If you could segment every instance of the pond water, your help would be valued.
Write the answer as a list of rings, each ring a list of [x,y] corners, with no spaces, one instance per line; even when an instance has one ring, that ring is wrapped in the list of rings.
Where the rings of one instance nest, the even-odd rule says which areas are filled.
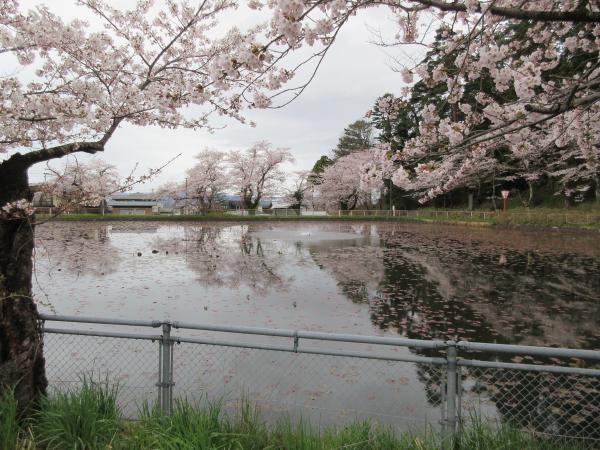
[[[57,222],[37,227],[34,290],[42,312],[132,319],[173,320],[205,323],[405,337],[420,339],[448,339],[600,349],[600,233],[517,230],[384,222],[247,223]],[[434,423],[439,419],[441,370],[425,365],[276,353],[263,351],[183,344],[175,349],[176,393],[193,397],[205,392],[214,397],[226,396],[236,389],[252,393],[251,399],[274,406],[267,410],[276,415],[281,411],[306,415],[307,407],[313,420],[338,423],[346,418],[366,415],[394,423],[401,417]],[[73,368],[105,370],[136,389],[135,400],[154,397],[157,359],[155,344],[94,342],[90,338],[53,336],[45,341],[49,376],[54,383],[74,381]],[[408,349],[386,349],[391,354],[409,355]],[[423,356],[434,356],[429,351],[410,350]],[[242,338],[259,343],[261,338]]]
[[[141,222],[57,222],[37,227],[34,291],[42,310],[49,312],[127,318],[164,319],[377,335],[399,335],[418,339],[455,338],[480,341],[600,349],[600,233],[551,232],[413,224],[359,223],[216,224]]]

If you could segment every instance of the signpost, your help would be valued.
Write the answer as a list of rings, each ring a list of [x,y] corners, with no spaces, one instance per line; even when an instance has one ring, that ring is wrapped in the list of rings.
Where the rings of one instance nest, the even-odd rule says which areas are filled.
[[[508,199],[510,191],[508,190],[502,190],[501,193],[503,200],[503,211],[506,212],[508,208]]]

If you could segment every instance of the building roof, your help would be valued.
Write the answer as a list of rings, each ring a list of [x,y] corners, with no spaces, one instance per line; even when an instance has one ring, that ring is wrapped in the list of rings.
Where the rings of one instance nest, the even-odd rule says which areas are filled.
[[[151,207],[157,205],[159,201],[153,200],[120,200],[116,201],[112,199],[108,201],[108,206],[115,207]]]
[[[137,200],[154,201],[158,201],[160,196],[154,193],[122,193],[120,194],[115,194],[111,196],[111,200],[123,201],[128,200]]]

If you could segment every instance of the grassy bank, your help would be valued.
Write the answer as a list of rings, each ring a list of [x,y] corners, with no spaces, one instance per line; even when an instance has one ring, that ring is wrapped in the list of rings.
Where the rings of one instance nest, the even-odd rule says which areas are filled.
[[[159,221],[163,222],[200,221],[225,221],[242,222],[287,221],[291,222],[306,221],[347,221],[352,222],[375,221],[409,221],[447,223],[487,226],[531,226],[549,228],[572,228],[600,230],[600,210],[592,209],[585,210],[571,209],[560,210],[551,208],[537,209],[516,208],[505,213],[498,211],[476,210],[472,211],[423,209],[407,211],[396,211],[396,216],[390,216],[388,211],[355,211],[352,215],[347,211],[342,215],[320,216],[297,216],[271,215],[263,214],[257,215],[213,214],[191,215],[132,215],[64,214],[51,219],[63,221],[79,220],[88,221]],[[37,214],[37,221],[49,220],[48,216]]]
[[[470,211],[458,210],[451,210],[419,209],[413,214],[420,220],[438,222],[448,222],[479,223],[489,225],[518,226],[523,225],[539,227],[558,228],[600,229],[600,208],[593,208],[588,206],[584,208],[530,208],[518,207],[512,208],[505,212],[501,211],[477,210]]]
[[[343,220],[375,220],[392,219],[383,215],[370,215],[365,217],[333,216],[309,216],[305,215],[299,216],[296,215],[292,216],[261,214],[255,215],[242,215],[218,213],[210,213],[206,214],[174,215],[129,215],[107,214],[103,215],[95,214],[63,214],[50,219],[61,220],[67,221],[72,220],[105,221],[163,221],[167,222],[172,221],[239,221],[243,222],[252,221],[310,221],[323,220],[328,221],[340,219]],[[46,220],[51,218],[49,216],[37,213],[36,217],[38,221]]]
[[[154,409],[143,407],[138,421],[127,421],[122,418],[116,402],[117,391],[108,385],[86,382],[78,392],[54,394],[42,401],[31,419],[18,423],[15,419],[15,403],[11,395],[5,395],[0,401],[0,449],[237,449],[275,449],[288,450],[315,449],[431,450],[441,448],[441,443],[437,434],[431,433],[420,436],[408,433],[397,435],[389,429],[366,422],[358,422],[344,427],[320,429],[304,422],[293,423],[287,419],[269,427],[261,418],[260,414],[247,403],[234,415],[225,415],[219,403],[207,403],[197,407],[185,402],[177,403],[171,416],[166,416]],[[471,449],[516,449],[579,449],[576,444],[567,445],[534,437],[507,427],[493,429],[482,423],[464,430],[454,450]]]

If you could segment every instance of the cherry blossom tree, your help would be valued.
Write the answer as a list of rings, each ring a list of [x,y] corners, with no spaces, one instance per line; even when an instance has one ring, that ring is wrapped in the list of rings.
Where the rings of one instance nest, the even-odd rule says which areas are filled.
[[[100,207],[104,214],[105,202],[107,197],[124,189],[118,172],[115,166],[98,159],[94,159],[86,163],[80,163],[76,161],[67,165],[64,170],[50,169],[54,176],[42,185],[42,189],[45,194],[57,200],[61,209],[65,210],[80,206]]]
[[[193,166],[186,171],[187,176],[185,180],[181,182],[170,182],[163,185],[160,189],[161,193],[175,199],[175,201],[188,207],[192,207],[196,209],[211,209],[215,207],[219,199],[219,196],[225,192],[229,186],[230,182],[226,172],[227,168],[226,163],[226,153],[214,150],[205,149],[194,157],[199,161]]]
[[[424,22],[440,21],[440,39],[436,57],[400,68],[404,82],[410,85],[415,77],[431,88],[440,83],[445,85],[439,102],[422,105],[418,113],[418,135],[407,140],[396,158],[400,173],[395,177],[400,183],[414,185],[422,201],[427,201],[458,186],[469,184],[475,175],[490,170],[494,163],[492,155],[500,148],[506,148],[520,158],[530,161],[538,154],[553,154],[552,176],[565,186],[565,190],[584,190],[595,184],[596,195],[600,198],[600,129],[598,118],[600,111],[600,8],[597,2],[568,0],[405,0],[393,2],[323,0],[303,1],[288,0],[267,3],[273,10],[271,34],[295,45],[321,43],[329,47],[345,23],[359,11],[384,5],[398,21],[397,43],[430,44],[418,34]],[[482,89],[471,99],[473,91],[465,88],[472,83],[486,83],[489,79],[497,95],[491,95]],[[428,160],[428,167],[418,167],[415,162]],[[306,86],[302,85],[292,93],[297,96]],[[387,113],[398,114],[392,106]]]
[[[0,87],[0,236],[0,299],[2,311],[0,322],[0,386],[14,386],[19,407],[25,410],[46,386],[41,332],[36,308],[31,293],[33,226],[27,171],[32,165],[76,153],[94,154],[103,151],[120,125],[199,128],[210,127],[209,117],[221,114],[244,122],[241,112],[244,106],[263,107],[270,104],[265,90],[278,88],[292,76],[291,72],[276,65],[286,54],[286,46],[279,45],[278,38],[261,38],[262,28],[239,29],[223,27],[220,18],[238,5],[234,0],[195,1],[187,0],[156,2],[140,0],[128,11],[115,9],[103,0],[78,0],[77,4],[95,17],[96,24],[77,19],[67,23],[44,5],[25,12],[16,0],[0,0],[0,55],[3,59]]]
[[[212,150],[205,150],[196,156],[198,163],[188,170],[188,178],[187,183],[193,197],[197,198],[197,203],[203,208],[211,209],[217,200],[219,195],[223,193],[228,187],[230,182],[226,172],[225,160],[226,153]]]
[[[229,152],[227,160],[229,165],[228,175],[231,181],[231,186],[234,191],[240,193],[243,208],[254,211],[260,204],[261,199],[266,195],[271,195],[278,192],[285,178],[285,174],[282,170],[281,165],[286,162],[293,162],[293,158],[288,149],[280,148],[274,148],[268,141],[261,141],[246,150]]]
[[[345,209],[351,210],[360,207],[371,207],[373,193],[379,191],[383,186],[382,174],[388,170],[383,165],[391,167],[391,161],[387,155],[387,147],[378,147],[355,152],[339,158],[331,165],[325,168],[316,187],[318,191],[318,204],[324,208]]]
[[[300,210],[307,205],[312,204],[313,196],[313,191],[314,185],[309,182],[310,171],[296,171],[292,174],[293,178],[290,186],[288,186],[287,191],[284,197],[290,208]]]

